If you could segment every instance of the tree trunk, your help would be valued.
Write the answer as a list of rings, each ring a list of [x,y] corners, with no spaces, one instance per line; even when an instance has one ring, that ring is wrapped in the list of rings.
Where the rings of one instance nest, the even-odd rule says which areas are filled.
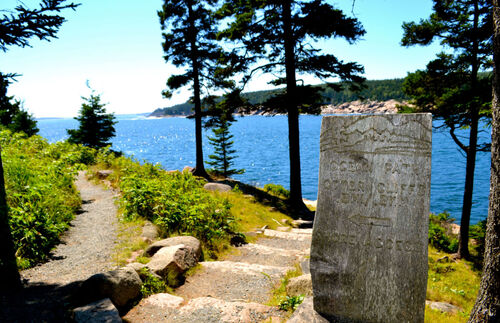
[[[462,212],[460,224],[459,245],[458,254],[460,258],[469,258],[469,251],[468,247],[470,219],[472,204],[473,191],[474,175],[476,158],[477,148],[478,124],[478,115],[477,111],[472,111],[472,116],[471,120],[469,144],[467,152],[465,186],[463,200]]]
[[[202,139],[202,125],[201,104],[199,74],[199,59],[197,43],[196,44],[197,34],[194,18],[192,3],[188,0],[188,6],[190,26],[190,35],[191,57],[193,73],[193,91],[195,114],[195,129],[196,151],[196,165],[193,174],[199,176],[207,178],[209,177],[204,168]]]
[[[493,0],[494,39],[493,43],[494,47],[494,62],[493,97],[492,110],[493,118],[492,122],[491,155],[491,179],[488,217],[487,224],[483,274],[477,299],[468,322],[482,322],[491,323],[500,321],[500,224],[500,100],[500,9],[498,0]]]
[[[6,201],[6,194],[2,161],[0,152],[0,295],[14,291],[21,288],[20,276],[18,272],[16,261],[15,254],[8,217],[8,209]]]
[[[294,50],[295,44],[293,37],[291,23],[291,5],[289,1],[284,1],[282,6],[283,12],[284,43],[285,57],[286,81],[286,101],[288,113],[289,141],[290,173],[290,201],[292,205],[298,209],[304,208],[305,206],[302,199],[301,182],[300,150],[299,117],[299,113],[295,97],[296,89],[295,60],[295,54]]]
[[[469,145],[467,150],[466,173],[464,193],[461,220],[460,229],[458,254],[460,258],[469,258],[469,251],[468,247],[470,218],[472,203],[473,192],[474,176],[477,148],[478,126],[479,118],[479,108],[475,106],[471,106],[469,109],[471,120],[469,140]],[[472,60],[471,65],[472,69],[470,82],[472,95],[477,94],[477,88],[479,64],[478,56],[479,48],[478,39],[474,37],[473,41],[471,54]],[[479,7],[478,0],[474,0],[474,5],[473,28],[472,33],[476,35],[479,22]]]

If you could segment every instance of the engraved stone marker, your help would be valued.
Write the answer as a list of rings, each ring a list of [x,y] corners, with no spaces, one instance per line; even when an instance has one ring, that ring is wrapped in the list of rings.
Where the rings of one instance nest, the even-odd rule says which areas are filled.
[[[311,269],[315,310],[332,322],[424,322],[424,314],[427,277],[427,243],[430,190],[432,119],[430,114],[397,114],[389,115],[324,117],[321,130],[318,205],[314,224],[311,251]]]

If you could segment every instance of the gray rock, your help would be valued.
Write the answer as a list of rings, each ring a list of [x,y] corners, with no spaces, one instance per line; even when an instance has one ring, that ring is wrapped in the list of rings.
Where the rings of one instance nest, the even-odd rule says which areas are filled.
[[[201,243],[197,238],[190,236],[179,236],[175,237],[172,237],[155,242],[148,247],[144,253],[148,256],[153,256],[156,252],[162,248],[167,247],[179,245],[183,245],[192,249],[192,251],[198,261],[201,260],[202,254]]]
[[[145,224],[142,229],[142,233],[141,236],[145,238],[153,240],[157,238],[158,236],[158,230],[156,226],[152,223],[148,221],[146,221]]]
[[[133,268],[128,267],[124,267],[119,269],[103,273],[96,274],[84,281],[80,290],[80,299],[91,301],[104,298],[109,297],[116,307],[120,308],[126,305],[131,300],[135,298],[139,295],[142,284],[142,281],[137,273]]]
[[[329,321],[316,312],[313,307],[313,297],[307,297],[297,308],[294,313],[287,322],[290,323],[328,323]]]
[[[310,258],[308,257],[301,257],[299,260],[299,264],[302,272],[305,274],[310,274]]]
[[[307,275],[303,275],[296,277],[290,279],[286,287],[286,291],[287,295],[292,296],[296,296],[300,295],[311,296],[312,294],[312,288],[311,275],[309,274],[305,274]]]
[[[291,223],[291,225],[295,228],[311,228],[313,225],[313,221],[309,221],[300,219],[296,220],[293,220]]]
[[[323,117],[321,134],[318,204],[315,218],[311,251],[311,269],[315,310],[331,320],[345,319],[374,322],[423,322],[424,318],[427,277],[427,240],[430,188],[432,121],[431,114],[395,114],[395,115]]]
[[[184,173],[186,172],[193,173],[194,169],[193,167],[189,166],[185,166],[182,171]]]
[[[460,307],[448,303],[442,302],[440,302],[426,301],[426,305],[428,305],[431,309],[438,310],[444,313],[448,313],[455,314],[462,310]]]
[[[143,282],[144,282],[145,278],[146,278],[146,274],[142,273],[144,272],[143,269],[145,268],[148,273],[154,276],[159,279],[162,279],[162,277],[151,272],[151,271],[146,265],[141,263],[134,262],[129,264],[125,267],[133,268],[138,274]]]
[[[226,184],[216,183],[208,183],[204,185],[204,189],[208,191],[229,192],[232,190],[232,187]]]
[[[169,278],[169,284],[174,285],[174,287],[180,283],[182,283],[182,274],[189,269],[197,265],[198,261],[197,258],[192,249],[183,245],[176,245],[162,248],[157,252],[154,255],[150,261],[146,266],[155,274],[159,275],[165,279]]]
[[[73,310],[74,316],[73,320],[77,323],[86,323],[90,322],[97,323],[121,323],[123,319],[121,319],[118,311],[113,304],[109,298],[106,298],[78,308]]]
[[[96,172],[97,177],[100,179],[105,179],[109,177],[113,172],[112,170],[100,170]]]

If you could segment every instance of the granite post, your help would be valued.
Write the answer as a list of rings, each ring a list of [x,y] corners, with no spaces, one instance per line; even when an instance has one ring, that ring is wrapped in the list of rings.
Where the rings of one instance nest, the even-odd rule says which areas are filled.
[[[318,205],[314,224],[311,251],[311,269],[315,310],[333,322],[424,322],[424,314],[428,266],[427,261],[428,221],[430,192],[432,120],[431,114],[395,114],[389,115],[323,117],[321,130]]]

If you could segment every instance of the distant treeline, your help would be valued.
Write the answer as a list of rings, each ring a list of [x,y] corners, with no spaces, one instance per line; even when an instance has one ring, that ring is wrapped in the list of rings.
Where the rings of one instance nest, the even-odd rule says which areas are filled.
[[[392,99],[399,100],[407,100],[408,98],[402,91],[402,86],[404,79],[389,79],[385,80],[373,80],[365,82],[366,88],[359,92],[350,91],[346,85],[341,92],[337,92],[325,84],[317,86],[323,89],[321,92],[323,99],[323,104],[339,104],[359,100],[365,100],[384,101]],[[194,104],[187,102],[180,104],[155,110],[150,116],[184,115],[191,115]],[[256,105],[261,104],[278,92],[283,89],[276,89],[272,90],[266,90],[244,93],[241,95],[245,98],[252,104]]]

